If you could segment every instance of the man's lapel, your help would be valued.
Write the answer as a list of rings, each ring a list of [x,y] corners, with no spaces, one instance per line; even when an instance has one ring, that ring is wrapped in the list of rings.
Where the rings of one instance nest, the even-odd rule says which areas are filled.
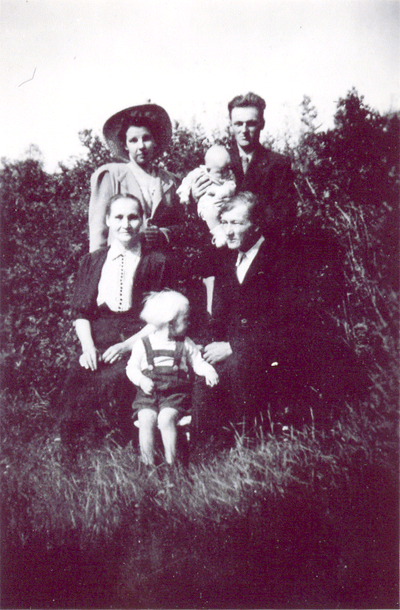
[[[245,176],[245,180],[250,177],[250,178],[255,174],[260,171],[260,166],[266,166],[270,165],[270,151],[262,146],[263,145],[259,144],[255,149],[252,159],[249,165]]]
[[[230,153],[232,167],[237,181],[240,185],[244,178],[244,174],[242,166],[241,160],[236,142],[235,141],[229,151]]]
[[[275,258],[275,254],[269,249],[266,240],[261,245],[259,250],[256,256],[252,262],[247,272],[241,285],[243,287],[247,285],[252,282],[255,277],[259,278],[265,274],[267,274]]]

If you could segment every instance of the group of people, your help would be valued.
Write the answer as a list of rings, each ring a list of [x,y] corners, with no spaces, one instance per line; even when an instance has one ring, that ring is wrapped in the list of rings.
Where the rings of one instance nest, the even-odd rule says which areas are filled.
[[[103,165],[92,175],[89,214],[90,252],[82,259],[76,280],[72,304],[74,323],[82,352],[79,361],[71,364],[59,399],[60,431],[63,445],[74,456],[82,446],[82,438],[95,442],[110,434],[123,444],[133,437],[132,419],[136,419],[142,461],[154,464],[156,439],[159,429],[167,463],[175,462],[177,449],[177,425],[185,415],[192,414],[192,441],[199,446],[218,442],[225,430],[243,424],[249,432],[254,423],[265,425],[272,421],[296,423],[303,421],[305,411],[346,392],[355,385],[356,364],[331,318],[324,313],[327,298],[333,306],[341,300],[340,263],[325,270],[324,306],[311,286],[316,280],[327,243],[294,237],[297,197],[290,160],[260,145],[260,134],[264,126],[265,100],[252,93],[235,97],[228,105],[233,146],[213,145],[205,156],[205,163],[180,181],[157,164],[157,158],[167,147],[172,134],[171,119],[162,107],[150,103],[119,111],[106,122],[103,131],[108,147],[120,161]],[[173,248],[185,231],[188,209],[195,210],[198,221],[207,235],[212,256],[204,259],[201,288],[205,291],[203,322],[198,329],[190,326],[190,305],[182,279],[185,262],[172,257]]]

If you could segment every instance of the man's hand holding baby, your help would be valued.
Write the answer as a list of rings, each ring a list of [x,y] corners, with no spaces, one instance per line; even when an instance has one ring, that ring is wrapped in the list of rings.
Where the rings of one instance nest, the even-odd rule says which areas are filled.
[[[206,173],[202,173],[197,177],[192,186],[191,193],[196,202],[206,193],[208,188],[213,184],[209,177],[208,177]]]

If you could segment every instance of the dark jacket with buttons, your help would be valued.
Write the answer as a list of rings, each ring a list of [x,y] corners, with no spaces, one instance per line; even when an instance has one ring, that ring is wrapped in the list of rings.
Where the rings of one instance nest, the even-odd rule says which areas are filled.
[[[166,287],[175,288],[175,270],[168,256],[161,252],[153,250],[148,251],[143,247],[141,258],[135,274],[132,292],[132,303],[131,316],[139,321],[139,315],[142,308],[144,296],[152,291],[159,291]],[[84,256],[81,261],[77,275],[72,300],[72,315],[74,319],[81,318],[91,321],[99,317],[99,308],[97,304],[98,286],[100,281],[102,269],[107,257],[108,248],[102,248]]]

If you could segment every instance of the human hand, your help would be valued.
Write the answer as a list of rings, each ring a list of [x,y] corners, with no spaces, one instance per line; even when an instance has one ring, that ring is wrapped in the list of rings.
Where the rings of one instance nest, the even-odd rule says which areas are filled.
[[[197,201],[205,194],[208,188],[212,183],[212,182],[206,174],[202,174],[197,177],[192,186],[192,197]]]
[[[207,386],[214,387],[219,381],[219,377],[217,372],[216,372],[214,368],[213,370],[206,374],[205,378]]]
[[[143,232],[147,246],[150,248],[154,248],[160,246],[165,239],[163,232],[156,226],[152,225],[146,227]]]
[[[99,355],[94,345],[83,352],[79,359],[80,364],[83,368],[93,370],[91,371],[97,370],[97,365],[98,361],[101,361],[101,355]]]
[[[127,350],[124,341],[111,346],[103,353],[102,358],[103,362],[112,364],[121,358],[121,357]]]
[[[232,354],[232,350],[229,342],[214,342],[209,344],[204,348],[203,357],[208,363],[213,364],[224,360]]]
[[[145,394],[149,395],[153,392],[154,386],[154,381],[149,378],[143,375],[140,380],[139,385],[139,386]]]

